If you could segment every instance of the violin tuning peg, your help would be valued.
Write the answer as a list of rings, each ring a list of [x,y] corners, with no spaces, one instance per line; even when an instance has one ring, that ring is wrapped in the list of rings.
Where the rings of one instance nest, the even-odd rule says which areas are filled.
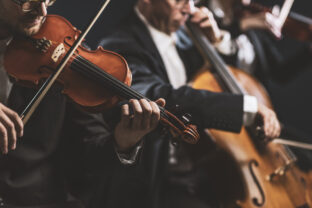
[[[182,118],[185,123],[191,123],[192,115],[187,113],[183,115]]]

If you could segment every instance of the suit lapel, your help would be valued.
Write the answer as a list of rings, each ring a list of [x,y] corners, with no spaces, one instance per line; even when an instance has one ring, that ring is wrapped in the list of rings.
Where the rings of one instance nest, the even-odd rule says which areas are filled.
[[[139,18],[133,10],[133,14],[130,15],[134,18],[133,19],[134,23],[132,29],[134,35],[137,40],[145,50],[149,52],[155,61],[158,66],[157,68],[159,69],[158,74],[160,72],[167,82],[169,82],[169,80],[164,63],[158,50],[153,39],[152,38],[150,33],[145,25]]]

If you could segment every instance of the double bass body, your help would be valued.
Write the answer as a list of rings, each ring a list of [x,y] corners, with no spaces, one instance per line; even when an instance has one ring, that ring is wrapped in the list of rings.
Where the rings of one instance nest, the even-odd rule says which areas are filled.
[[[226,152],[220,157],[219,166],[216,171],[218,176],[231,177],[226,179],[219,177],[216,183],[218,195],[217,198],[224,203],[224,207],[259,207],[274,208],[311,207],[311,194],[308,188],[309,181],[307,175],[299,170],[295,165],[296,157],[285,147],[279,144],[269,143],[265,144],[254,138],[246,128],[243,128],[241,133],[237,134],[218,130],[211,129],[207,131],[215,141],[218,147]],[[257,97],[258,101],[269,107],[272,107],[269,97],[263,87],[252,77],[240,70],[231,68],[231,71],[237,80],[249,94]],[[193,83],[193,87],[197,89],[203,89],[218,92],[224,91],[212,72],[205,70],[196,76]],[[224,167],[230,163],[228,161],[234,162],[235,168]],[[229,196],[223,195],[222,190],[228,190]],[[223,173],[227,169],[233,173]],[[227,160],[224,155],[231,158]]]

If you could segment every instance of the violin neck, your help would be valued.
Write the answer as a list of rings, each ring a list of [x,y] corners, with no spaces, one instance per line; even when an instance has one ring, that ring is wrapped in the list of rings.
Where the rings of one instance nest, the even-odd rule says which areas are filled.
[[[209,40],[207,38],[201,31],[198,27],[198,26],[190,22],[187,22],[186,24],[190,35],[193,40],[193,41],[201,53],[205,60],[209,62],[212,67],[213,72],[217,74],[219,79],[221,79],[223,86],[227,88],[226,90],[232,93],[237,94],[246,94],[245,90],[239,85],[236,79],[233,74],[228,67]]]
[[[80,56],[77,56],[72,62],[70,68],[76,72],[88,78],[93,81],[103,85],[104,87],[113,91],[117,95],[127,100],[134,99],[145,99],[150,102],[150,100],[127,85],[120,81],[104,70]],[[181,119],[177,117],[169,112],[163,107],[159,106],[161,119],[161,123],[165,126],[168,126],[174,129],[186,142],[194,144],[199,139],[199,135],[196,129],[196,127],[189,123],[188,119],[182,116]]]
[[[73,61],[71,65],[71,69],[75,71],[96,82],[100,83],[104,86],[107,87],[119,96],[127,100],[134,99],[140,100],[141,99],[147,99],[145,100],[150,101],[150,99],[149,99],[133,89],[124,83],[120,81],[113,76],[89,61],[84,58],[80,56],[77,56]],[[165,115],[165,109],[161,107],[160,108],[161,112],[161,116],[167,117]]]

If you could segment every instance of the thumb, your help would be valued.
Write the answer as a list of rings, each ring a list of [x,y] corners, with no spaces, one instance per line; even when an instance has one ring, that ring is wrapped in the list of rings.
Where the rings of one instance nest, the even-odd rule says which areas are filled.
[[[165,99],[161,98],[160,98],[155,101],[159,106],[163,107],[167,104],[166,103]]]
[[[272,14],[277,17],[280,15],[280,9],[279,5],[274,5],[272,9]]]

